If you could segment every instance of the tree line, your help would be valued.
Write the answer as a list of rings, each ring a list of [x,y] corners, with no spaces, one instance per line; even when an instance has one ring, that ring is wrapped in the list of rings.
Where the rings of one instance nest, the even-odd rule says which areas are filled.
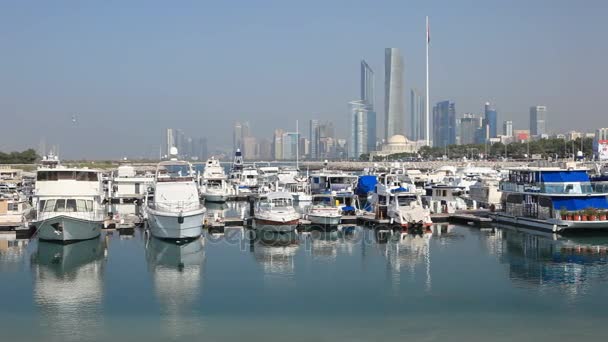
[[[0,164],[31,164],[36,162],[39,157],[34,149],[28,149],[21,152],[12,152],[8,153],[0,152]]]
[[[386,157],[378,158],[373,158],[376,160],[399,160],[411,158],[422,158],[426,159],[433,158],[442,158],[445,156],[450,159],[461,159],[466,157],[468,159],[496,159],[500,158],[521,159],[529,158],[533,156],[539,156],[544,159],[549,158],[572,158],[578,151],[582,151],[585,158],[591,159],[593,154],[593,138],[578,138],[571,141],[567,141],[563,139],[554,138],[552,139],[543,139],[526,142],[514,142],[509,144],[497,143],[457,145],[450,145],[446,147],[434,147],[424,146],[419,150],[417,154],[407,153],[394,154]],[[365,154],[360,156],[360,160],[369,160],[369,154]]]

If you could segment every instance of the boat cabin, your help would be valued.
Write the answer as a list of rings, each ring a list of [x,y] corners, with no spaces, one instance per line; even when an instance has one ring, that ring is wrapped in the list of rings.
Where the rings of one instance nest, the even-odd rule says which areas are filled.
[[[311,190],[313,194],[325,193],[334,191],[339,192],[353,192],[357,184],[358,177],[354,175],[348,174],[344,174],[340,173],[336,174],[321,173],[319,174],[310,175]]]
[[[539,168],[521,168],[510,170],[508,177],[500,183],[500,187],[503,192],[502,205],[506,213],[510,215],[542,219],[556,218],[560,217],[560,211],[570,213],[585,211],[608,210],[608,194],[600,188],[594,187],[586,169]]]

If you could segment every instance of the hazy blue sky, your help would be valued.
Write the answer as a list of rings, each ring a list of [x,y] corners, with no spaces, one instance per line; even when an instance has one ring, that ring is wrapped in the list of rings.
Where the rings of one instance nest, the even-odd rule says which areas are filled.
[[[208,136],[211,148],[231,145],[233,121],[248,120],[257,136],[269,136],[275,127],[294,128],[297,117],[303,127],[309,118],[332,119],[343,135],[346,131],[347,102],[359,96],[359,61],[364,57],[376,72],[376,96],[379,118],[383,118],[383,97],[384,47],[400,47],[405,57],[405,88],[424,88],[424,15],[431,17],[431,101],[454,99],[459,116],[466,112],[481,112],[486,99],[496,103],[500,121],[513,118],[516,128],[527,128],[529,106],[537,104],[548,105],[549,130],[587,129],[608,125],[606,109],[608,0],[422,1],[329,1],[253,1],[42,1],[2,0],[0,10],[0,151],[38,146],[42,136],[48,145],[59,144],[64,158],[140,157],[157,155],[164,127],[183,128],[190,136]],[[72,114],[78,115],[78,124],[71,123]]]

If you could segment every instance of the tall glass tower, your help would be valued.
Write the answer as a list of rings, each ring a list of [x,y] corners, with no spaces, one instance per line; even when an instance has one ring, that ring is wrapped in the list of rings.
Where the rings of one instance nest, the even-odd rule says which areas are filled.
[[[409,140],[416,141],[425,139],[426,129],[425,106],[424,97],[415,89],[411,89],[410,94],[410,115],[409,136]]]
[[[546,114],[547,110],[546,106],[534,106],[530,108],[530,135],[534,136],[538,136],[542,135],[546,133]]]
[[[404,63],[399,49],[395,48],[386,48],[385,51],[385,138],[387,139],[394,135],[405,135],[404,104],[403,77],[404,71]]]
[[[492,138],[496,138],[497,136],[497,112],[495,108],[490,102],[486,102],[485,105],[484,111],[485,115],[484,116],[485,122],[489,127],[489,137]]]
[[[454,102],[448,101],[443,101],[436,104],[436,105],[433,109],[433,145],[436,147],[444,147],[448,145],[456,144],[456,114]]]

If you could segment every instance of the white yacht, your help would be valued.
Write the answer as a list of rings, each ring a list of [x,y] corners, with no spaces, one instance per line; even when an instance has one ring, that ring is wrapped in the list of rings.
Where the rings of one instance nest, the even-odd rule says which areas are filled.
[[[258,179],[259,175],[257,170],[254,166],[250,166],[242,169],[241,177],[239,183],[239,192],[244,193],[257,192],[259,185],[259,181]]]
[[[35,220],[33,222],[37,229],[38,239],[64,242],[92,239],[100,235],[105,213],[104,199],[105,200],[100,171],[86,168],[71,168],[60,165],[57,157],[50,157],[43,160],[43,165],[37,170],[36,183],[33,198],[33,204],[37,211]]]
[[[489,208],[500,209],[501,205],[501,197],[502,193],[499,188],[499,184],[500,180],[496,177],[482,177],[484,176],[478,178],[477,182],[469,187],[469,199],[475,201],[478,207],[485,208]]]
[[[183,161],[172,160],[158,163],[155,180],[153,184],[154,197],[146,204],[147,221],[152,235],[158,238],[178,240],[183,239],[193,239],[199,237],[202,233],[202,228],[205,210],[199,199],[198,188],[191,165]]]
[[[279,232],[293,231],[300,224],[300,215],[295,209],[293,205],[293,198],[291,194],[283,192],[271,192],[260,196],[254,209],[254,218],[253,223],[255,228],[259,230],[263,230]]]
[[[332,226],[336,226],[341,223],[342,211],[333,195],[329,194],[327,195],[320,194],[312,196],[312,202],[306,211],[306,218],[313,224]]]
[[[462,197],[465,193],[464,188],[459,186],[454,186],[442,184],[433,184],[426,187],[426,195],[422,199],[429,204],[432,213],[454,213],[459,210],[466,210],[468,206]]]
[[[229,196],[229,189],[226,175],[223,168],[220,164],[219,160],[214,157],[207,160],[202,178],[201,193],[206,202],[211,202],[222,203],[227,201]]]
[[[370,202],[377,215],[383,216],[386,211],[386,216],[394,223],[398,224],[405,228],[416,225],[421,225],[428,228],[432,223],[430,216],[430,209],[423,205],[421,197],[417,191],[414,184],[408,183],[409,179],[406,174],[393,172],[379,175],[375,190],[370,197]]]
[[[0,194],[0,230],[5,229],[13,229],[17,227],[27,227],[30,221],[34,216],[35,212],[27,200],[22,194],[16,192],[11,194]]]
[[[422,203],[420,195],[414,192],[403,191],[401,192],[398,191],[393,194],[387,208],[387,215],[392,222],[402,226],[403,227],[412,227],[416,225],[420,225],[423,227],[430,227],[432,224],[429,208],[424,206]]]

